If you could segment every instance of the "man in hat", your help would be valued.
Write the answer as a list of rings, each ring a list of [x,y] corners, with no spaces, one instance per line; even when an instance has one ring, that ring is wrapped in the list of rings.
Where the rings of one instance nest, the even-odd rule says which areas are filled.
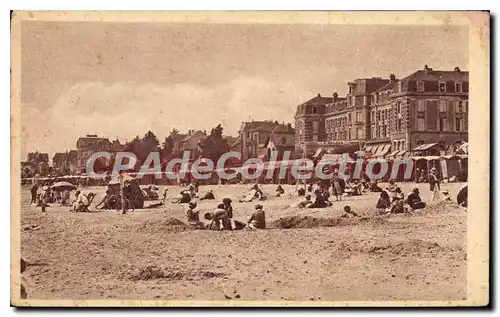
[[[421,199],[419,195],[419,190],[418,188],[414,188],[407,198],[407,204],[413,209],[411,210],[421,209],[426,207],[426,205]]]
[[[247,223],[249,228],[254,229],[265,229],[266,225],[265,217],[265,213],[263,210],[263,206],[260,204],[256,204],[255,209],[256,211],[252,214]]]
[[[430,171],[429,179],[430,189],[432,193],[433,191],[433,201],[438,201],[439,199],[440,186],[440,182],[437,176],[437,171],[435,167],[432,167]]]

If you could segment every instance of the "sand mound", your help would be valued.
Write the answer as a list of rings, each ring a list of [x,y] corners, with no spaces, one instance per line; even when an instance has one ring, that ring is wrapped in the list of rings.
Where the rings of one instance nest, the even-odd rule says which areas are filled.
[[[175,218],[170,218],[166,219],[149,220],[144,222],[137,228],[137,232],[146,233],[151,233],[172,232],[177,232],[181,231],[192,230],[192,228],[187,224]]]
[[[379,224],[384,224],[388,222],[384,219],[378,218],[319,218],[308,216],[294,216],[290,217],[281,218],[271,223],[270,227],[282,229],[303,228],[326,227],[344,226],[351,225],[368,224],[366,223]]]
[[[195,271],[186,270],[182,271],[177,268],[166,268],[164,269],[157,266],[152,265],[141,268],[131,268],[126,271],[119,276],[123,279],[134,281],[144,281],[157,279],[180,280],[193,280],[208,279],[212,278],[223,277],[227,274],[217,272],[205,271],[201,270]]]
[[[378,245],[366,246],[362,251],[373,254],[385,254],[402,255],[417,254],[430,253],[443,250],[443,248],[438,244],[434,242],[429,242],[417,239],[416,239],[398,243],[389,243],[385,245]]]

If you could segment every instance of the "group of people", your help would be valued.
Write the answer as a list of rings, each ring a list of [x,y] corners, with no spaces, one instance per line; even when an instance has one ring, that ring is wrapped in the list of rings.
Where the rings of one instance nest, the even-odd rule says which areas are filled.
[[[233,219],[233,213],[232,200],[229,198],[224,198],[222,201],[213,212],[208,212],[204,214],[204,219],[210,222],[206,224],[200,221],[199,211],[197,208],[197,203],[194,201],[190,202],[186,211],[187,220],[189,225],[196,229],[223,230],[240,230],[244,228],[257,229],[266,229],[265,213],[261,204],[257,204],[255,207],[255,211],[246,223]]]
[[[59,204],[62,206],[69,206],[70,202],[71,194],[69,190],[54,190],[47,184],[43,183],[42,185],[35,184],[30,188],[31,198],[30,203],[42,208],[42,211],[45,212],[45,208],[51,204]]]

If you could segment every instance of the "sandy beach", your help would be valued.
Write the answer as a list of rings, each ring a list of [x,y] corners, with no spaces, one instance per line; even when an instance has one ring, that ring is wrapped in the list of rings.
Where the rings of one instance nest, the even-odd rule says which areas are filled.
[[[467,212],[455,204],[430,203],[424,210],[411,215],[378,216],[375,206],[379,194],[369,193],[356,197],[348,197],[326,209],[298,209],[289,206],[297,199],[294,186],[284,186],[286,193],[281,197],[269,197],[263,204],[269,229],[259,230],[221,231],[193,230],[186,226],[185,205],[167,203],[161,208],[138,210],[125,215],[111,211],[84,213],[70,213],[67,207],[49,206],[46,213],[29,204],[29,189],[23,186],[22,195],[21,226],[22,234],[21,255],[29,264],[23,275],[29,299],[150,299],[183,300],[458,300],[465,299],[467,290],[466,245]],[[211,210],[225,197],[233,199],[234,219],[246,222],[256,203],[238,203],[237,199],[245,194],[251,185],[230,185],[226,186],[200,186],[200,193],[213,188],[217,200],[197,202],[200,215]],[[345,205],[349,205],[361,218],[332,221],[326,227],[320,220],[324,218],[339,218]],[[276,225],[279,220],[293,216],[305,217],[294,228],[283,229]],[[464,184],[444,184],[454,200]],[[418,184],[423,200],[429,202],[431,197],[427,184]],[[94,204],[103,197],[104,187],[84,188],[98,194]],[[277,185],[263,185],[264,192],[272,196]],[[408,194],[415,183],[400,183],[404,193]],[[177,195],[181,187],[169,186],[168,197]]]

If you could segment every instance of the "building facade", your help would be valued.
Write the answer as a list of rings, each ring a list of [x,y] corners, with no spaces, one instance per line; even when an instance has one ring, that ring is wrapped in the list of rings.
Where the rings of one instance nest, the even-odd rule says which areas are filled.
[[[274,140],[278,140],[277,143],[284,145],[290,145],[293,149],[295,136],[295,131],[290,123],[286,124],[275,121],[253,121],[249,122],[243,122],[239,131],[240,149],[242,160],[244,161],[250,158],[264,158],[267,154],[267,146],[271,138]]]
[[[359,148],[381,157],[390,153],[409,151],[422,144],[438,143],[444,151],[446,147],[467,141],[468,121],[468,72],[460,70],[457,66],[454,70],[436,71],[426,65],[422,70],[418,70],[402,79],[398,79],[392,73],[387,80],[378,77],[359,79],[349,82],[349,92],[345,98],[339,98],[336,92],[332,98],[318,96],[298,106],[295,117],[296,125],[295,145],[296,149],[308,148],[307,152],[342,144],[358,144]]]
[[[457,67],[453,70],[434,70],[426,65],[423,69],[419,70],[400,80],[393,78],[389,84],[380,88],[372,94],[373,103],[370,109],[372,119],[369,123],[371,133],[366,143],[368,149],[375,153],[374,148],[377,144],[379,150],[382,145],[386,150],[389,146],[392,153],[410,151],[420,145],[438,143],[443,151],[448,147],[466,142],[468,138],[468,72]]]
[[[107,138],[99,137],[96,135],[87,135],[84,137],[80,137],[77,141],[77,149],[76,170],[76,174],[86,174],[86,167],[88,160],[93,153],[104,151],[111,152],[113,147],[113,143]]]

